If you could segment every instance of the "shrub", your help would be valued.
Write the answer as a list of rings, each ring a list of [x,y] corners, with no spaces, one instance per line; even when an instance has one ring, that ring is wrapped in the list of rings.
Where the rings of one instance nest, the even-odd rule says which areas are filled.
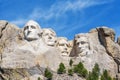
[[[87,71],[81,61],[78,65],[75,65],[73,69],[76,74],[77,72],[78,76],[80,76],[86,78],[88,74],[88,71]]]
[[[92,75],[94,79],[94,80],[98,80],[99,79],[100,71],[99,64],[98,66],[97,62],[92,70]]]
[[[70,59],[69,65],[72,66],[73,62],[73,61],[74,60]]]
[[[72,69],[68,69],[68,75],[73,76],[73,70]]]
[[[112,79],[109,75],[107,71],[108,70],[104,70],[102,75],[101,76],[101,80],[112,80]]]
[[[92,72],[89,72],[89,74],[87,78],[87,80],[99,80],[100,71],[99,64],[98,66],[97,62],[92,70]]]
[[[66,71],[65,67],[63,63],[61,63],[60,62],[59,67],[57,71],[58,74],[62,74],[67,72]]]
[[[45,77],[49,79],[47,80],[51,80],[53,75],[46,67],[44,74]]]
[[[38,76],[38,80],[41,80],[40,76],[39,78]]]
[[[86,80],[93,80],[92,75],[92,73],[90,71]]]

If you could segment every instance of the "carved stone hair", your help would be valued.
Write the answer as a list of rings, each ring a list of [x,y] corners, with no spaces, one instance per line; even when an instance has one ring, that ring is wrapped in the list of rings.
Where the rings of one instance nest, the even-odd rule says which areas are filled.
[[[59,41],[64,39],[64,40],[68,41],[69,40],[65,37],[58,37],[57,39],[56,46],[60,45],[59,44]],[[69,46],[69,45],[68,44],[68,46]]]
[[[42,33],[43,35],[45,31],[47,30],[51,31],[56,37],[56,34],[54,30],[50,28],[44,28],[42,29],[43,33]]]

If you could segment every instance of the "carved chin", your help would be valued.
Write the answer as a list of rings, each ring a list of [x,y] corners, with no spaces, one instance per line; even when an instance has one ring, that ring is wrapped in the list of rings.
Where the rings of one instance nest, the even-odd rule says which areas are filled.
[[[55,44],[55,42],[47,42],[47,45],[50,46],[54,46]]]
[[[31,36],[27,36],[26,39],[30,41],[35,40],[39,39],[38,38],[36,35],[36,37],[34,36],[35,37]]]

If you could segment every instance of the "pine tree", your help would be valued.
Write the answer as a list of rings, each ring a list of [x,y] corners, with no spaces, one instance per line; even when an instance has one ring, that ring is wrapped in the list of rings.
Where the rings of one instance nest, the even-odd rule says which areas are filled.
[[[38,80],[41,80],[40,76],[39,78],[38,76]]]
[[[72,66],[73,62],[73,61],[74,60],[70,59],[69,65]]]
[[[61,63],[60,62],[59,67],[57,71],[58,74],[61,74],[66,73],[66,69],[63,63]]]
[[[49,80],[51,80],[53,75],[46,67],[44,74],[45,77]]]
[[[99,64],[98,66],[97,62],[92,70],[92,72],[89,72],[89,74],[87,78],[87,80],[99,80],[100,71]]]
[[[68,69],[68,75],[73,76],[73,70],[72,69]]]
[[[101,80],[112,80],[112,79],[109,75],[107,71],[108,70],[104,70],[102,75],[101,76]]]
[[[93,80],[92,75],[92,73],[90,71],[86,80]]]
[[[98,66],[97,62],[92,70],[92,75],[94,80],[98,80],[99,79],[100,71],[99,64]]]
[[[80,76],[86,78],[88,74],[88,71],[87,71],[81,61],[78,65],[75,65],[73,69],[76,74],[77,72],[78,76]]]

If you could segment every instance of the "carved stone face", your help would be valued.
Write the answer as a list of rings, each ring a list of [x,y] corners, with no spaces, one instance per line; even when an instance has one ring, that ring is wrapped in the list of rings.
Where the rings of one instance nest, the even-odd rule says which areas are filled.
[[[58,49],[61,51],[62,55],[62,56],[66,56],[69,55],[69,44],[66,38],[62,38],[58,40],[57,45]]]
[[[25,25],[24,30],[24,35],[25,39],[29,41],[36,40],[39,38],[40,38],[40,36],[42,32],[42,30],[40,28],[39,24],[36,22],[32,20],[28,21]]]
[[[88,38],[86,36],[82,36],[76,39],[76,51],[80,56],[84,56],[88,54],[90,44],[89,46],[89,43]]]
[[[48,46],[55,46],[56,42],[56,33],[51,29],[43,29],[43,32],[42,37],[45,42]]]

